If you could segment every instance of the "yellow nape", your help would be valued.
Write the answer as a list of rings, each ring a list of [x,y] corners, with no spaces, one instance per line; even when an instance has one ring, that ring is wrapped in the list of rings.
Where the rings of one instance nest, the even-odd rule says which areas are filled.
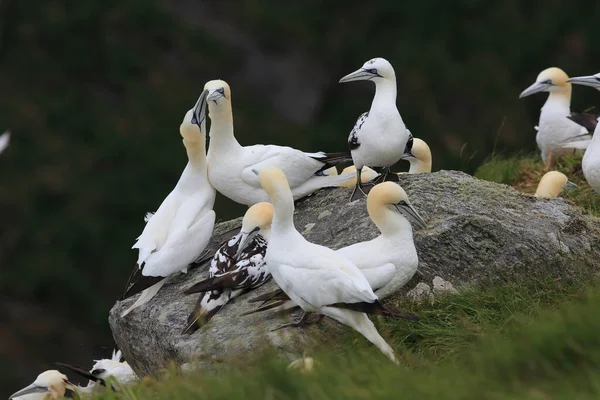
[[[242,231],[250,231],[257,227],[262,229],[266,228],[270,226],[273,218],[274,210],[273,205],[268,202],[261,202],[255,204],[249,208],[244,216],[242,224]]]
[[[224,96],[228,99],[230,99],[231,95],[231,91],[229,86],[226,81],[220,80],[211,80],[206,83],[204,87],[204,90],[212,90],[219,89],[223,88],[225,92]]]
[[[290,187],[287,179],[285,175],[282,170],[276,167],[266,167],[260,171],[258,175],[261,186],[270,197],[276,193],[277,188],[284,186]]]
[[[363,166],[361,174],[361,183],[367,183],[374,179],[378,176],[378,173],[372,169],[366,166]],[[355,187],[357,179],[356,177],[343,183],[338,185],[340,187]],[[353,165],[347,167],[342,170],[342,175],[354,172],[356,172],[356,167]]]
[[[193,143],[204,139],[202,137],[202,133],[200,130],[199,126],[191,123],[194,111],[193,109],[187,111],[182,122],[180,126],[180,133],[183,138],[187,141]]]
[[[408,196],[402,187],[395,183],[387,181],[376,185],[368,192],[367,201],[367,210],[372,219],[383,215],[383,211],[386,207],[386,205],[399,203],[401,201],[409,202]]]
[[[545,198],[556,198],[564,188],[566,186],[568,179],[563,173],[556,171],[549,171],[542,177],[538,185],[535,195],[536,197]]]
[[[550,80],[553,85],[560,86],[569,86],[570,88],[570,83],[565,82],[569,79],[567,74],[561,69],[556,67],[552,67],[544,70],[539,74],[536,80],[538,82],[542,82]]]

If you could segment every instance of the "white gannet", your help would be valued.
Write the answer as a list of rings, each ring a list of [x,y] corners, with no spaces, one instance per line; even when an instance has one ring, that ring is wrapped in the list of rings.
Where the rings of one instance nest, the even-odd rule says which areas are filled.
[[[266,166],[274,166],[283,170],[289,178],[294,200],[304,197],[323,187],[332,187],[352,178],[349,176],[326,175],[322,172],[339,163],[350,161],[350,155],[345,153],[308,153],[288,147],[273,145],[242,146],[235,138],[234,133],[231,99],[231,92],[228,84],[220,79],[206,82],[205,89],[207,94],[203,101],[207,101],[211,125],[209,134],[210,142],[207,155],[209,176],[210,183],[221,193],[235,202],[249,206],[269,199],[259,185],[257,176],[251,170],[259,171]]]
[[[43,400],[63,398],[67,388],[70,388],[74,386],[65,375],[56,370],[47,370],[39,375],[32,384],[24,388],[9,396],[9,399],[30,400]]]
[[[244,216],[241,231],[221,246],[212,259],[209,270],[209,278],[198,283],[186,290],[185,294],[203,292],[200,296],[193,311],[188,318],[187,325],[182,333],[192,333],[207,322],[214,315],[230,300],[249,290],[256,288],[267,282],[270,276],[264,259],[270,235],[273,215],[273,206],[266,202],[260,202],[250,207]]]
[[[334,176],[339,175],[337,168],[334,166],[331,167],[323,171],[324,176],[325,175]]]
[[[122,355],[121,350],[114,350],[111,359],[94,360],[95,362],[91,370],[87,371],[85,368],[60,362],[54,363],[58,366],[64,367],[89,380],[87,387],[76,387],[77,391],[90,394],[100,387],[106,387],[108,378],[113,378],[116,382],[125,385],[138,381],[138,377],[126,361],[121,361]],[[112,389],[119,390],[113,384]]]
[[[549,92],[548,98],[541,110],[537,132],[536,141],[541,153],[541,157],[548,170],[553,163],[553,157],[573,153],[574,149],[566,149],[563,144],[565,140],[590,132],[586,129],[571,119],[584,120],[586,116],[576,113],[571,113],[570,107],[572,87],[565,72],[559,68],[553,67],[541,72],[534,83],[520,94],[519,98],[523,98],[532,94],[540,92]]]
[[[188,265],[201,255],[212,234],[215,220],[215,213],[213,209],[216,193],[207,178],[207,163],[205,149],[205,136],[200,126],[202,122],[199,116],[204,113],[201,102],[207,92],[203,92],[194,108],[187,112],[180,127],[180,131],[189,160],[180,178],[172,192],[168,195],[154,214],[146,214],[147,222],[143,231],[132,248],[139,249],[138,265],[143,276],[165,277],[145,290],[134,304],[122,313],[122,318],[134,309],[147,302],[159,291],[169,275],[182,271],[187,272]]]
[[[9,131],[5,131],[1,136],[0,134],[0,153],[1,153],[8,147],[10,140],[10,133]]]
[[[354,244],[339,249],[335,252],[348,259],[360,269],[377,297],[382,299],[396,292],[412,278],[418,266],[418,258],[414,242],[411,221],[418,227],[424,227],[425,223],[422,218],[412,206],[405,192],[398,184],[391,182],[384,182],[373,187],[367,196],[367,208],[370,218],[382,234],[371,240]],[[280,289],[252,299],[251,302],[261,301],[265,302],[257,309],[246,314],[276,308],[280,311],[296,306]]]
[[[365,184],[370,182],[378,176],[380,175],[375,171],[367,166],[363,166],[361,173],[361,183]],[[348,188],[356,186],[357,177],[355,175],[352,179],[339,185],[341,187],[348,187]],[[356,168],[353,164],[343,169],[342,174],[348,174],[352,173],[356,175]]]
[[[562,173],[558,171],[549,171],[542,177],[539,183],[535,193],[535,197],[546,198],[556,198],[562,191],[564,189],[570,190],[571,189],[577,189],[577,185],[574,183],[568,180],[567,176]]]
[[[357,179],[351,200],[358,198],[361,194],[365,194],[360,176],[362,168],[366,166],[383,168],[382,175],[377,181],[389,180],[398,181],[397,175],[389,172],[389,168],[399,161],[405,150],[410,134],[405,125],[396,106],[396,97],[397,93],[395,72],[391,64],[383,58],[375,58],[368,61],[358,70],[341,78],[339,83],[363,80],[372,80],[375,85],[375,94],[369,111],[362,114],[358,119],[348,138],[348,142],[354,164],[357,170]]]
[[[600,118],[598,118],[594,130],[594,134],[585,151],[582,161],[582,170],[588,184],[598,193],[600,193],[600,130],[598,122]],[[600,90],[600,73],[595,75],[576,77],[569,79],[568,82],[575,84],[593,87],[594,89]]]
[[[271,236],[266,255],[266,262],[273,278],[290,299],[300,306],[305,312],[301,320],[287,325],[300,325],[304,323],[309,312],[316,312],[330,317],[357,330],[393,361],[397,362],[392,349],[379,334],[365,312],[412,319],[418,319],[413,315],[401,312],[383,304],[373,292],[363,273],[348,259],[328,248],[308,242],[294,227],[293,219],[294,207],[293,196],[284,173],[279,168],[269,167],[262,170],[258,175],[262,187],[268,195],[274,207],[274,213]]]
[[[410,162],[410,168],[408,172],[410,174],[427,173],[431,172],[432,164],[432,158],[430,149],[426,142],[418,138],[412,138],[412,143],[409,147],[408,143],[402,159],[406,160]]]

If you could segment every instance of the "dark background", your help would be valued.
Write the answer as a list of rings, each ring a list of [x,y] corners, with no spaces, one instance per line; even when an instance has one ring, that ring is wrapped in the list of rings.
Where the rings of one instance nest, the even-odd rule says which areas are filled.
[[[0,157],[0,396],[14,392],[58,360],[91,367],[92,359],[107,358],[114,347],[107,321],[108,310],[121,292],[137,254],[130,248],[143,228],[143,214],[155,210],[175,184],[187,160],[178,129],[185,112],[193,106],[206,80],[222,78],[232,86],[236,136],[242,144],[268,143],[289,145],[308,151],[345,151],[346,138],[358,115],[369,108],[374,89],[371,83],[338,84],[338,79],[377,55],[388,59],[395,67],[398,84],[398,107],[412,134],[429,142],[434,156],[434,169],[460,169],[471,173],[493,152],[534,151],[537,117],[545,95],[519,100],[518,96],[545,67],[559,66],[573,76],[599,72],[598,9],[596,1],[398,1],[335,1],[49,0],[0,0],[0,131],[9,127],[13,133],[11,145]],[[574,88],[573,110],[581,110],[600,101],[600,95],[591,89]],[[216,210],[221,221],[241,214],[244,208],[218,197]]]

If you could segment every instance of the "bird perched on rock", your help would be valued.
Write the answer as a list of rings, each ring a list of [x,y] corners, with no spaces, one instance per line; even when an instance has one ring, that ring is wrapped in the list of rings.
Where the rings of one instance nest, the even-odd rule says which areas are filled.
[[[403,160],[409,161],[410,165],[409,174],[427,173],[431,172],[432,164],[432,158],[430,149],[426,142],[418,138],[412,138],[413,142],[411,148],[406,150],[402,157]]]
[[[258,179],[252,170],[258,171],[268,166],[274,166],[283,170],[288,177],[294,200],[304,197],[323,187],[333,187],[353,177],[348,175],[327,175],[324,171],[337,164],[349,161],[351,157],[346,153],[308,153],[288,147],[272,145],[241,146],[234,136],[231,96],[230,86],[222,80],[213,80],[205,84],[206,95],[202,101],[207,102],[211,122],[210,133],[210,144],[207,155],[209,170],[209,180],[216,190],[235,202],[249,206],[269,199],[258,183]]]
[[[205,145],[205,135],[200,126],[202,122],[199,117],[203,113],[201,100],[207,95],[205,91],[194,107],[187,112],[180,127],[180,131],[188,157],[188,162],[180,178],[172,192],[167,196],[154,214],[149,213],[146,217],[146,226],[133,247],[140,250],[134,274],[141,268],[141,275],[148,277],[155,277],[153,285],[145,289],[135,303],[122,313],[122,317],[151,299],[165,283],[168,276],[178,272],[186,272],[188,267],[202,252],[208,243],[213,231],[215,216],[213,209],[216,193],[208,181]]]
[[[567,176],[562,173],[558,171],[550,171],[546,173],[541,179],[536,190],[535,195],[536,197],[545,198],[555,198],[565,189],[569,190],[579,188],[576,184],[568,180]]]
[[[541,110],[537,132],[536,141],[547,170],[553,165],[555,157],[574,153],[574,149],[566,149],[563,145],[563,141],[594,131],[590,126],[584,127],[578,123],[587,124],[583,121],[596,120],[594,115],[583,113],[571,113],[570,107],[572,88],[567,75],[564,71],[553,66],[541,72],[534,83],[520,94],[519,98],[523,98],[532,94],[540,92],[549,92],[548,98]]]
[[[308,242],[295,228],[293,221],[294,205],[292,193],[284,173],[279,168],[269,167],[258,173],[260,184],[268,195],[274,207],[274,214],[271,231],[271,236],[266,255],[266,262],[273,278],[282,290],[306,312],[299,321],[286,326],[298,326],[304,324],[308,312],[315,312],[332,318],[357,330],[393,361],[397,362],[392,349],[379,334],[365,312],[414,320],[419,319],[414,315],[402,312],[382,304],[374,293],[362,272],[348,259],[328,248]]]
[[[32,384],[12,394],[8,399],[23,400],[46,400],[63,398],[67,389],[75,386],[68,380],[67,376],[56,370],[47,370],[39,375]]]
[[[264,260],[270,235],[273,215],[273,206],[266,202],[261,202],[250,207],[244,216],[241,231],[221,246],[212,259],[209,270],[209,278],[193,285],[184,293],[189,294],[202,292],[194,309],[188,318],[188,324],[183,332],[192,333],[207,322],[214,315],[230,300],[249,290],[259,287],[271,278]]]
[[[362,114],[358,119],[348,138],[348,143],[357,174],[356,185],[350,200],[354,200],[366,193],[361,177],[362,168],[366,166],[374,168],[378,167],[382,169],[380,178],[372,183],[374,184],[386,180],[398,181],[397,175],[390,172],[390,167],[399,161],[405,150],[410,134],[405,125],[396,106],[396,97],[397,93],[395,72],[391,64],[383,58],[373,58],[365,63],[360,69],[341,78],[340,83],[362,80],[369,80],[375,83],[375,94],[369,111]]]

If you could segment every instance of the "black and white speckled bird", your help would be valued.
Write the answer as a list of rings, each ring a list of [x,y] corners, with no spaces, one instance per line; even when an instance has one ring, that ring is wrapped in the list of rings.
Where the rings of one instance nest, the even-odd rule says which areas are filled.
[[[193,311],[190,315],[183,333],[192,333],[205,324],[231,299],[247,291],[258,287],[265,283],[270,277],[265,261],[265,257],[271,228],[271,223],[273,216],[273,206],[266,202],[260,202],[250,207],[243,218],[242,228],[240,232],[221,246],[212,259],[209,271],[209,278],[195,284],[187,290],[185,294],[201,293]]]

